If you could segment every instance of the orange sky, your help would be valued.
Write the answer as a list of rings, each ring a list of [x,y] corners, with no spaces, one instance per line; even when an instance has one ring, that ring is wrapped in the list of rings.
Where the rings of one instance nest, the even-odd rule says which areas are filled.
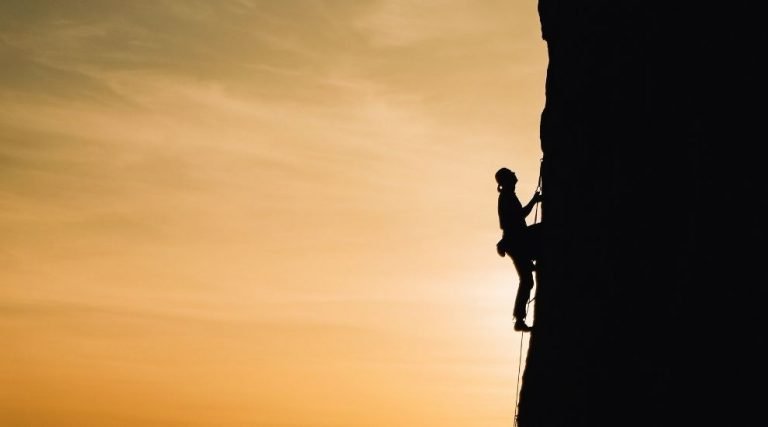
[[[534,1],[470,0],[271,0],[99,1],[7,0],[0,5],[0,335],[0,426],[79,426],[499,427],[512,425],[521,336],[512,330],[512,307],[517,281],[512,262],[495,254],[498,231],[494,171],[506,165],[519,173],[518,193],[525,203],[536,187],[540,152],[537,126],[544,101],[546,54]]]

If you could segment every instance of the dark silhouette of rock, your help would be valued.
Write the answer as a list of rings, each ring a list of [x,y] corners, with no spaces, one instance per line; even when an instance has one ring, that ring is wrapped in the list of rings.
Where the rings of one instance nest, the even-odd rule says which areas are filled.
[[[738,3],[539,0],[542,34],[547,43],[549,56],[546,86],[546,105],[541,117],[543,241],[536,267],[537,281],[535,319],[519,403],[519,427],[640,426],[650,427],[694,425],[746,426],[764,423],[760,414],[765,335],[758,308],[766,281],[765,239],[767,168],[762,154],[766,71],[761,64],[766,40],[757,6],[742,6]]]

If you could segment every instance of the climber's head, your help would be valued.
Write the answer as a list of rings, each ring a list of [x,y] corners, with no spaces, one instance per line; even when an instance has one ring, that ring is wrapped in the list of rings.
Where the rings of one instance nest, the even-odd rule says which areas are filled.
[[[497,188],[500,192],[502,189],[513,190],[518,180],[514,172],[509,169],[505,167],[501,167],[496,173],[495,178],[498,185]]]

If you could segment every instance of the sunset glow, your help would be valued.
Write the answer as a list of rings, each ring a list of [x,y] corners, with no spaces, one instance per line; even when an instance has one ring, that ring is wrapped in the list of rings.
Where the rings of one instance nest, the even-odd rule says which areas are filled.
[[[512,308],[517,282],[511,260],[497,256],[494,245],[499,238],[494,171],[503,165],[517,171],[519,198],[527,200],[536,188],[540,156],[539,119],[543,107],[547,57],[534,1],[472,0],[360,0],[93,1],[11,0],[0,5],[0,335],[0,426],[202,426],[499,427],[512,425],[521,336],[512,330]]]

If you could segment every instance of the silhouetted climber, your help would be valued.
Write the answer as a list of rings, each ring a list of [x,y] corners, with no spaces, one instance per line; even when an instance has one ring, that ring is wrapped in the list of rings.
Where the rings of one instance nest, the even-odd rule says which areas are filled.
[[[514,172],[507,168],[503,167],[496,172],[495,177],[499,194],[498,201],[498,212],[500,227],[503,231],[502,239],[497,243],[497,253],[502,257],[509,255],[513,262],[519,277],[519,283],[513,313],[515,320],[514,329],[518,331],[530,331],[531,327],[525,323],[527,312],[527,305],[534,282],[533,273],[535,266],[533,262],[535,258],[533,237],[525,219],[531,212],[536,203],[541,200],[541,194],[537,191],[527,205],[523,206],[515,193],[515,186],[518,180]]]

